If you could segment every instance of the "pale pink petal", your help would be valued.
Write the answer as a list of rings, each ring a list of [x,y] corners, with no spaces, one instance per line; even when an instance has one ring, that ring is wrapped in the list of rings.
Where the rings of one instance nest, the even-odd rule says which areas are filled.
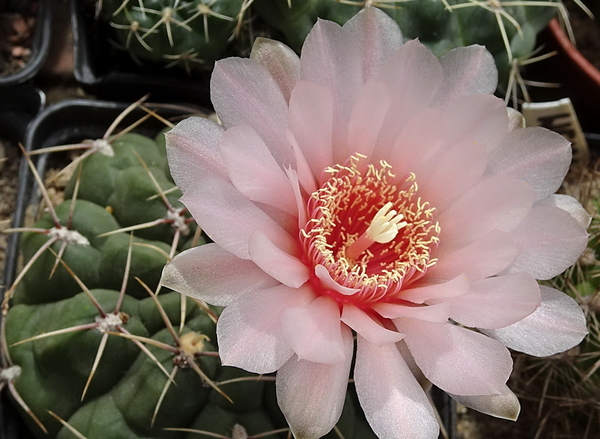
[[[293,154],[285,133],[287,125],[287,101],[277,82],[266,68],[256,60],[236,58],[228,58],[216,62],[211,79],[211,101],[221,121],[226,128],[242,124],[247,124],[254,128],[259,135],[263,139],[278,163],[285,164],[293,163]]]
[[[402,339],[403,335],[394,330],[390,330],[383,327],[380,323],[375,321],[371,316],[359,308],[351,304],[345,304],[343,307],[341,320],[358,334],[366,339],[370,342],[380,346],[391,343],[395,343]]]
[[[569,168],[572,155],[570,144],[563,136],[548,130],[538,127],[511,131],[494,151],[490,154],[488,174],[506,174],[520,179],[532,185],[536,191],[536,199],[540,200],[554,193],[560,186]]]
[[[302,48],[301,59],[301,79],[307,81],[323,85],[331,90],[339,104],[343,104],[345,99],[338,99],[349,92],[343,90],[344,87],[354,87],[353,91],[348,95],[352,96],[363,82],[361,60],[356,48],[359,37],[345,30],[334,22],[319,19],[307,37]],[[340,80],[343,76],[344,82]]]
[[[407,122],[417,113],[427,108],[440,87],[443,77],[442,70],[438,60],[426,47],[416,40],[412,40],[402,46],[388,57],[387,61],[382,67],[377,79],[385,83],[390,91],[392,102],[380,136],[379,148],[388,148],[392,145]]]
[[[328,296],[320,296],[313,302],[301,307],[288,308],[282,314],[282,327],[289,344],[300,359],[318,363],[333,364],[347,360],[343,337],[343,325],[340,321],[340,311],[336,302]]]
[[[461,404],[476,411],[502,419],[516,421],[520,412],[520,404],[518,399],[506,385],[501,394],[468,396],[449,394],[452,398]]]
[[[424,376],[422,372],[417,365],[407,346],[405,342],[401,340],[401,341],[396,344],[396,346],[402,357],[402,358],[421,387],[425,392],[429,392],[433,386],[431,382]]]
[[[161,284],[178,292],[203,301],[219,306],[226,306],[244,294],[277,285],[277,281],[263,271],[251,261],[243,260],[213,244],[208,244],[189,249],[175,256],[164,268],[161,280]]]
[[[333,100],[330,91],[326,88],[320,85],[303,81],[299,81],[293,91],[290,99],[289,116],[290,129],[311,170],[312,174],[319,179],[327,167],[332,165],[332,135],[333,113]]]
[[[286,100],[289,101],[292,90],[299,78],[300,72],[300,60],[293,50],[281,42],[269,38],[257,37],[254,42],[250,56],[250,58],[256,60],[266,68],[270,73],[279,86]]]
[[[283,285],[244,295],[225,308],[218,320],[217,331],[220,358],[223,365],[239,367],[251,372],[261,374],[274,372],[292,357],[293,351],[283,333],[281,315],[284,310],[291,307],[303,306],[314,299],[313,293],[307,288],[293,289]]]
[[[457,248],[446,245],[443,240],[434,255],[437,259],[437,263],[432,267],[428,269],[427,276],[432,278],[451,279],[460,274],[465,274],[471,279],[481,279],[498,274],[512,264],[519,252],[519,248],[512,239],[510,233],[494,230],[480,239],[464,247]]]
[[[240,125],[229,129],[223,134],[219,143],[219,147],[230,178],[235,187],[243,194],[251,200],[267,204],[278,208],[292,215],[297,215],[297,208],[294,198],[293,190],[284,171],[276,162],[264,142],[250,126]]]
[[[470,293],[445,300],[451,306],[450,317],[456,322],[469,327],[486,328],[502,328],[523,319],[534,311],[541,304],[539,286],[535,279],[529,275],[523,273],[519,273],[478,280],[471,283]],[[436,304],[440,299],[430,301]]]
[[[327,269],[327,268],[322,265],[317,265],[315,268],[315,274],[318,278],[323,286],[327,288],[331,289],[341,294],[350,296],[356,293],[361,290],[355,288],[351,288],[345,287],[340,285],[332,279],[331,275]]]
[[[522,320],[505,328],[490,330],[481,330],[486,334],[501,342],[510,348],[517,351],[540,357],[553,355],[567,350],[579,344],[587,334],[586,319],[579,305],[569,296],[559,291],[545,286],[540,287],[542,301],[541,305],[531,314]]]
[[[512,265],[508,268],[508,272],[526,272],[541,280],[549,279],[561,273],[574,263],[586,248],[588,240],[587,232],[570,213],[560,208],[543,204],[535,206],[519,227],[514,230],[511,235],[515,243],[521,247],[521,251]]]
[[[446,322],[450,316],[450,306],[446,303],[442,302],[432,305],[414,306],[410,306],[391,303],[377,303],[372,306],[375,311],[385,318],[391,319],[400,318],[413,318],[429,322],[442,323]]]
[[[344,163],[348,156],[358,153],[362,154],[368,157],[372,155],[380,130],[390,105],[390,99],[389,92],[385,84],[378,82],[367,82],[358,95],[351,114],[348,130],[347,149],[339,147],[340,150],[346,150],[345,155],[347,155],[338,162]]]
[[[356,47],[358,43],[358,36],[346,31],[335,23],[319,19],[305,40],[302,50],[301,59],[301,72],[300,79],[306,81],[321,85],[330,90],[334,105],[332,138],[335,145],[341,145],[346,139],[346,129],[355,97],[363,82],[362,61]]]
[[[399,331],[405,334],[404,340],[417,364],[427,379],[440,388],[455,395],[475,395],[498,394],[502,392],[512,369],[512,360],[509,352],[503,344],[471,330],[449,324],[433,323],[415,319],[402,318],[393,320]]]
[[[487,164],[486,150],[476,143],[459,143],[447,148],[443,148],[443,153],[438,154],[422,166],[414,169],[419,187],[419,193],[423,200],[427,200],[431,205],[441,209],[477,183],[484,173]]]
[[[295,249],[297,245],[296,240],[289,235],[281,226],[233,187],[230,183],[218,179],[198,178],[196,186],[190,187],[181,200],[211,239],[221,247],[241,258],[249,259],[248,246],[248,241],[252,233],[257,230],[261,231],[278,247],[286,250]]]
[[[438,220],[441,228],[440,241],[448,240],[451,245],[467,244],[480,239],[494,230],[510,231],[516,228],[529,213],[534,201],[534,192],[532,187],[523,181],[507,176],[493,176],[483,181],[467,192],[453,204],[439,215]]]
[[[292,188],[297,208],[298,229],[300,229],[306,225],[307,219],[307,215],[306,206],[303,199],[301,191],[300,184],[297,171],[290,168],[286,168],[285,171],[288,179]]]
[[[400,30],[396,23],[386,14],[378,8],[365,8],[344,24],[343,28],[346,33],[350,35],[356,35],[356,47],[353,48],[359,55],[359,59],[362,65],[362,74],[363,82],[366,82],[377,75],[381,66],[389,56],[393,52],[401,46],[403,42]]]
[[[439,92],[435,100],[436,104],[439,105],[463,95],[483,93],[488,94],[493,94],[497,86],[498,76],[496,64],[492,55],[488,52],[484,46],[476,45],[465,47],[459,47],[451,50],[440,58],[440,63],[442,67],[444,75],[444,80]]]
[[[344,344],[344,354],[345,360],[335,364],[321,364],[299,359],[295,355],[277,372],[276,383],[277,401],[295,437],[305,439],[318,439],[328,433],[338,421],[344,405],[353,352],[353,345],[352,332],[345,326],[342,332]]]
[[[389,56],[382,67],[377,79],[386,83],[395,101],[392,108],[400,110],[400,114],[395,114],[394,118],[401,120],[428,106],[438,90],[443,79],[443,73],[438,59],[422,44],[417,40],[411,40],[403,45]]]
[[[585,209],[578,200],[571,196],[562,194],[554,194],[536,203],[539,206],[546,205],[551,206],[555,206],[567,212],[579,223],[582,228],[587,229],[591,222],[592,217]]]
[[[286,131],[286,135],[289,141],[292,146],[296,163],[296,169],[298,177],[298,181],[306,193],[312,194],[318,189],[316,177],[312,172],[306,158],[300,148],[291,130],[288,128]]]
[[[485,148],[489,152],[496,148],[506,135],[508,131],[508,116],[504,102],[495,96],[483,94],[476,94],[462,97],[451,102],[443,107],[445,134],[447,144],[460,143],[475,143]]]
[[[403,291],[402,290],[401,299],[414,303],[423,303],[428,300],[433,299],[445,299],[469,293],[469,281],[467,276],[463,275],[457,275],[457,276],[447,281],[438,282],[419,285]]]
[[[257,231],[251,234],[248,245],[249,253],[251,260],[259,267],[275,279],[289,287],[298,288],[304,284],[309,279],[310,273],[308,267],[298,258],[274,245],[262,232]]]
[[[445,136],[442,120],[442,112],[438,109],[427,109],[418,113],[407,122],[394,141],[390,154],[379,157],[380,152],[376,149],[375,154],[378,159],[385,159],[392,165],[393,171],[399,178],[404,178],[416,168],[420,166],[435,153],[444,144]],[[384,145],[378,145],[382,150]]]
[[[291,235],[294,236],[297,232],[297,213],[292,215],[284,211],[277,207],[269,205],[255,201],[254,204]],[[292,251],[297,247],[297,245],[293,247],[289,247],[289,250]]]
[[[169,166],[171,174],[178,187],[184,192],[191,186],[196,184],[197,175],[215,175],[224,178],[228,176],[226,168],[217,145],[219,139],[223,132],[223,128],[216,123],[206,118],[196,117],[191,117],[182,121],[171,130],[165,134],[166,147]]]
[[[375,433],[381,439],[413,438],[426,439],[437,439],[439,428],[433,409],[425,393],[406,364],[395,345],[378,346],[369,342],[359,335],[357,342],[357,351],[354,377],[359,400],[368,422]]]

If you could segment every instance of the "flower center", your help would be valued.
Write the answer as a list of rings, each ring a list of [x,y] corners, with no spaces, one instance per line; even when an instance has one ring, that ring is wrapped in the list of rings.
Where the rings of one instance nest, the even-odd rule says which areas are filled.
[[[427,269],[436,263],[436,259],[430,256],[437,246],[440,229],[438,223],[434,221],[434,208],[417,196],[418,187],[414,173],[402,180],[395,177],[389,164],[383,161],[378,166],[360,163],[367,157],[357,155],[351,157],[346,165],[338,165],[325,171],[331,176],[309,199],[307,205],[309,219],[300,236],[306,255],[306,263],[316,268],[311,281],[318,294],[326,294],[343,303],[350,302],[362,307],[376,303],[402,300],[401,290],[424,275]]]

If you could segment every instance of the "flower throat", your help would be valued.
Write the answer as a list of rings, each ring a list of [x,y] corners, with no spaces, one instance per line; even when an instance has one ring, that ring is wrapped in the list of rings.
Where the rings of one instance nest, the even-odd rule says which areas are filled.
[[[306,225],[300,232],[300,238],[305,250],[306,262],[313,267],[323,266],[326,270],[328,279],[324,279],[322,271],[316,270],[311,281],[318,293],[330,295],[339,302],[350,302],[363,307],[375,303],[401,300],[401,290],[424,275],[427,269],[437,262],[431,255],[439,240],[440,227],[434,220],[434,208],[417,196],[418,188],[415,175],[411,173],[404,181],[397,181],[390,165],[382,160],[378,166],[360,163],[367,157],[358,154],[350,157],[347,164],[325,169],[330,178],[308,199],[307,208],[309,219]],[[329,287],[336,284],[342,287],[336,290]]]

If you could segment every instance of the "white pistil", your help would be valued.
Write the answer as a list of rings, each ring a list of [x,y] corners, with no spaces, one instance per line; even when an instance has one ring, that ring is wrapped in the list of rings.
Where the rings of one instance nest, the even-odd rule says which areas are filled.
[[[345,254],[348,259],[356,259],[374,243],[390,243],[397,235],[399,230],[407,225],[407,221],[402,221],[404,216],[391,209],[393,205],[391,202],[388,202],[377,212],[366,231],[361,235],[346,249]]]
[[[394,210],[390,210],[392,206],[392,202],[388,202],[377,212],[366,232],[369,238],[378,243],[387,243],[391,241],[396,237],[399,230],[407,225],[407,222],[403,221],[404,215],[398,213]]]

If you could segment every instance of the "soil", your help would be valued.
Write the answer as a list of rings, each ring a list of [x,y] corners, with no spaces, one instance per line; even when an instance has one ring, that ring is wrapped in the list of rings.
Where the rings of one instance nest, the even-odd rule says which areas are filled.
[[[15,207],[17,191],[17,177],[19,165],[19,157],[16,151],[18,147],[11,142],[0,140],[0,160],[4,160],[0,164],[0,230],[10,227],[10,218]],[[6,248],[7,235],[0,232],[0,267],[4,267],[4,260]]]
[[[35,12],[37,3],[32,1],[26,11],[22,12],[0,12],[0,76],[9,76],[15,74],[25,66],[31,55],[31,50],[33,35],[33,30],[35,26],[36,16]]]

